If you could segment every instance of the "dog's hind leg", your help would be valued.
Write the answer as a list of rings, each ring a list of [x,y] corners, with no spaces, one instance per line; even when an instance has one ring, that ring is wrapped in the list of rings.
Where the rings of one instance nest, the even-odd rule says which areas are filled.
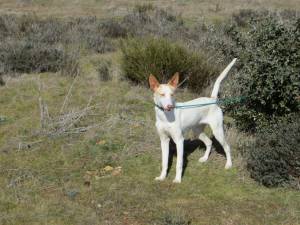
[[[220,122],[217,121],[215,122],[210,123],[211,128],[214,136],[217,140],[222,146],[224,150],[226,157],[226,162],[225,169],[228,169],[232,167],[232,162],[231,157],[230,148],[226,141],[224,136],[223,123],[222,121]]]
[[[193,129],[194,134],[196,134],[201,141],[205,144],[206,148],[206,150],[204,154],[199,160],[199,162],[205,162],[207,161],[211,151],[212,143],[211,139],[203,132],[205,125],[199,125],[201,126]]]
[[[208,136],[203,132],[201,134],[200,132],[199,138],[203,143],[204,141],[205,147],[206,145],[206,150],[204,154],[199,160],[199,162],[205,162],[207,161],[211,151],[212,143],[212,142]]]

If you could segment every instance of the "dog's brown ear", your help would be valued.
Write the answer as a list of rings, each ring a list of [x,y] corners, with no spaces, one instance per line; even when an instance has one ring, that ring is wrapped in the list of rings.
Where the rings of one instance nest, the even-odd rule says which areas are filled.
[[[150,74],[149,79],[149,83],[150,87],[153,91],[157,91],[156,90],[159,86],[160,84],[157,79],[156,79],[154,75]]]
[[[177,87],[179,80],[179,74],[177,71],[170,80],[169,79],[168,85],[173,86],[171,87],[177,88]]]

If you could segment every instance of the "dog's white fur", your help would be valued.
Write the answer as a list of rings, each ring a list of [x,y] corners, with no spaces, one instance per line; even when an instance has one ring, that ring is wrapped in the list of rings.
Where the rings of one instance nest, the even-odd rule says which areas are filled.
[[[181,183],[184,148],[183,150],[184,139],[183,134],[186,130],[191,129],[197,134],[200,140],[204,142],[206,149],[204,156],[199,159],[199,162],[206,162],[209,156],[211,150],[212,142],[203,131],[206,124],[210,126],[214,136],[222,146],[225,152],[227,161],[226,162],[225,168],[228,169],[232,167],[230,148],[224,137],[223,124],[223,114],[220,107],[216,104],[208,105],[203,107],[189,108],[186,109],[174,108],[175,104],[175,100],[173,97],[174,92],[178,84],[179,76],[177,72],[167,84],[160,84],[153,75],[150,75],[149,80],[150,87],[154,92],[154,102],[159,107],[155,107],[156,119],[156,127],[161,140],[162,158],[162,170],[160,176],[155,178],[157,180],[164,180],[167,174],[169,153],[169,142],[171,137],[176,144],[177,152],[176,175],[173,182],[177,183]],[[214,85],[211,97],[203,97],[182,103],[176,103],[176,105],[189,105],[209,103],[216,101],[218,94],[220,84],[236,61],[235,58],[224,70],[217,79]]]

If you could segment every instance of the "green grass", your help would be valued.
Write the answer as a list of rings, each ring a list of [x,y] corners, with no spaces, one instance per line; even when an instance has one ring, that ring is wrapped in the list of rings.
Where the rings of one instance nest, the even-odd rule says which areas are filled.
[[[68,135],[51,138],[36,133],[40,128],[38,98],[38,74],[27,75],[7,81],[7,86],[0,87],[0,115],[9,119],[4,123],[0,123],[0,224],[130,224],[286,224],[300,224],[300,192],[288,189],[268,189],[253,182],[244,170],[243,163],[239,155],[241,143],[250,138],[232,129],[227,129],[226,135],[233,150],[233,170],[224,170],[225,158],[214,152],[207,164],[198,164],[198,158],[204,153],[204,148],[197,149],[188,156],[188,164],[181,184],[172,184],[175,173],[175,158],[168,177],[164,182],[153,181],[160,171],[160,153],[159,140],[154,124],[155,119],[150,90],[116,79],[106,82],[99,81],[93,66],[101,57],[92,56],[82,61],[83,72],[74,85],[65,112],[86,106],[90,96],[93,96],[92,104],[100,104],[92,113],[81,121],[81,125],[100,123],[102,125],[79,135]],[[49,114],[54,117],[58,115],[65,96],[73,80],[56,74],[49,73],[39,75],[44,87],[41,93],[49,108]],[[179,91],[177,100],[186,100],[197,96],[186,91]],[[122,166],[120,174],[102,170],[107,165],[114,167]],[[41,141],[29,147],[18,149],[19,143],[28,143],[37,140]],[[111,57],[116,64],[118,57],[115,55],[102,56]]]

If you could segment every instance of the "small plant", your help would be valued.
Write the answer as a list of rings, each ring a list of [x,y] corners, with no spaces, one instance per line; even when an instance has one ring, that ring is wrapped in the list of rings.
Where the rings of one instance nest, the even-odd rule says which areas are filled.
[[[154,4],[149,3],[147,4],[139,4],[135,5],[134,10],[136,12],[141,13],[145,13],[145,12],[154,10],[156,8],[152,5]]]
[[[100,80],[103,81],[107,81],[112,79],[110,78],[112,78],[110,73],[111,61],[107,60],[102,60],[97,66],[98,75]]]
[[[161,223],[158,224],[165,225],[189,225],[191,224],[191,220],[188,219],[186,215],[182,212],[178,210],[174,210],[176,211],[167,212],[163,217]]]
[[[209,65],[204,57],[198,53],[192,52],[181,46],[168,40],[160,38],[149,38],[147,39],[129,39],[123,43],[121,49],[123,54],[122,61],[122,66],[125,76],[136,83],[140,83],[146,85],[148,84],[148,77],[151,73],[158,77],[161,82],[166,82],[174,73],[179,72],[181,80],[188,78],[188,87],[195,92],[200,92],[202,89],[208,82],[212,75],[217,74],[216,69],[212,66]]]
[[[296,188],[300,188],[300,140],[299,136],[300,130],[300,119],[299,115],[294,115],[287,118],[281,119],[277,121],[271,126],[263,130],[258,133],[254,145],[250,146],[248,164],[247,166],[250,172],[252,178],[266,186],[271,187],[282,186],[286,186],[288,185]]]

